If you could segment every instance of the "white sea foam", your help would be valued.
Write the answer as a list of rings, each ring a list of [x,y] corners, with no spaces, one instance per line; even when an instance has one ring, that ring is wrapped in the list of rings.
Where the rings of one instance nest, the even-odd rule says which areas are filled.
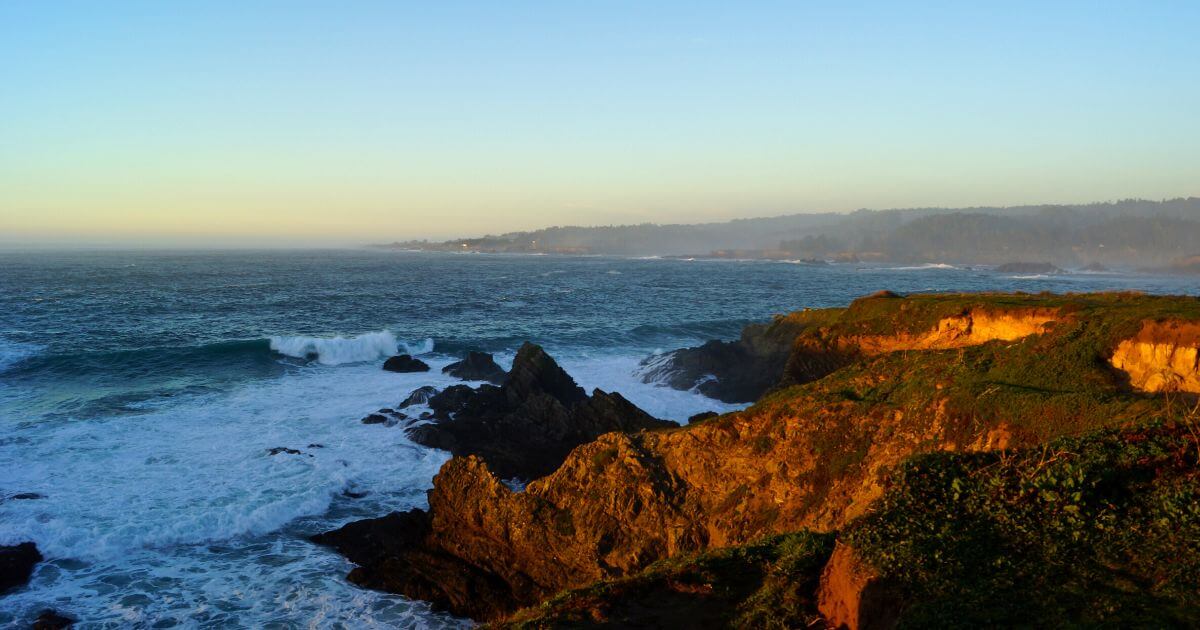
[[[439,372],[400,374],[381,371],[377,364],[336,367],[313,366],[223,393],[185,398],[140,416],[93,420],[45,421],[5,427],[11,441],[0,451],[1,491],[42,493],[44,499],[0,502],[0,545],[33,539],[51,562],[40,566],[30,587],[0,601],[0,627],[24,618],[41,608],[54,607],[86,620],[123,624],[172,617],[187,625],[224,619],[224,625],[255,625],[268,619],[323,625],[340,622],[356,625],[375,614],[401,625],[447,621],[402,598],[358,591],[342,580],[349,567],[333,552],[313,545],[289,530],[310,521],[309,533],[332,528],[345,521],[424,504],[424,490],[448,455],[410,443],[401,429],[361,424],[360,418],[380,407],[396,405],[412,389],[427,383],[442,387],[457,382]],[[348,488],[369,494],[340,517],[330,509],[349,502],[340,493]],[[303,455],[267,454],[278,446],[299,449]],[[124,576],[134,581],[114,595],[112,583]],[[211,608],[232,598],[235,610],[222,612]],[[294,609],[289,614],[272,611],[275,605]]]
[[[270,349],[286,356],[298,358],[315,358],[320,364],[333,365],[370,361],[390,356],[396,353],[399,343],[393,333],[386,330],[347,338],[340,336],[329,338],[298,336],[274,336],[270,338]],[[430,348],[422,352],[432,351],[432,340],[426,340]]]
[[[361,417],[381,407],[393,407],[419,385],[443,387],[460,382],[439,372],[452,358],[436,355],[425,358],[434,370],[411,374],[384,373],[376,364],[301,367],[273,380],[250,383],[228,392],[180,398],[135,417],[33,422],[10,428],[10,442],[0,452],[1,492],[39,492],[45,499],[0,502],[0,545],[33,539],[50,561],[39,567],[30,586],[0,600],[0,626],[22,623],[49,606],[89,622],[114,625],[152,625],[156,620],[173,619],[183,625],[258,625],[269,620],[293,626],[458,626],[461,622],[399,597],[357,589],[343,580],[350,566],[336,553],[305,541],[304,536],[353,520],[422,505],[433,476],[448,455],[410,443],[400,428],[360,424]],[[700,411],[726,412],[740,408],[687,392],[643,383],[637,373],[639,356],[549,350],[583,388],[617,391],[654,416],[681,421]],[[267,454],[274,447],[298,448],[300,455]],[[340,495],[346,488],[368,495],[352,501]],[[429,340],[409,350],[432,349]],[[497,359],[511,366],[511,353]]]
[[[435,345],[433,338],[426,338],[420,342],[411,344],[406,342],[401,341],[399,345],[403,348],[405,353],[415,356],[432,353]]]
[[[954,265],[942,263],[926,263],[926,264],[906,266],[872,267],[865,269],[871,271],[901,271],[924,270],[933,270],[937,269],[946,270],[960,269]]]

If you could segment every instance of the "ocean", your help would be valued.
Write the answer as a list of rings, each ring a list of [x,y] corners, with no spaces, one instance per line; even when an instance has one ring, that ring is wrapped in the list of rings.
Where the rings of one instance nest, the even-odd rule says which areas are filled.
[[[526,339],[543,345],[583,387],[618,391],[655,416],[682,421],[699,411],[730,411],[737,406],[641,382],[637,364],[647,355],[716,338],[733,339],[746,323],[800,308],[842,305],[871,292],[1139,290],[1156,293],[1197,294],[1194,278],[1105,273],[1024,276],[950,265],[888,266],[853,264],[821,266],[780,262],[418,253],[377,250],[178,252],[174,251],[0,251],[0,545],[33,539],[46,557],[29,586],[0,597],[0,626],[22,626],[49,607],[93,627],[459,627],[466,623],[401,597],[358,589],[343,579],[352,566],[306,537],[353,520],[425,505],[425,493],[447,454],[412,444],[399,428],[360,424],[363,415],[397,403],[418,386],[451,384],[439,369],[470,349],[494,352],[503,366]],[[427,374],[397,374],[381,371],[382,359],[398,352],[418,354],[435,368]],[[303,455],[268,455],[274,446],[302,450]]]

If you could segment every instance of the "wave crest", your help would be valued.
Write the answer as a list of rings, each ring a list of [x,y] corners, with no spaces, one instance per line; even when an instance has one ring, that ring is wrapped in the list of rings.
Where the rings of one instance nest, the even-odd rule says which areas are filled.
[[[314,359],[323,365],[336,365],[370,361],[391,356],[395,354],[400,344],[392,332],[380,331],[347,338],[340,336],[329,338],[298,336],[274,336],[270,338],[270,350],[286,356],[304,359]],[[426,340],[431,347],[433,340]]]
[[[0,372],[4,372],[9,368],[39,353],[44,347],[35,344],[16,342],[0,339]]]

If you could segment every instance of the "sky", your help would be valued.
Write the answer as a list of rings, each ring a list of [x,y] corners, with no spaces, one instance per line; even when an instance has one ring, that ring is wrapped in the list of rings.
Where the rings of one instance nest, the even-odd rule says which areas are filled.
[[[253,1],[160,2],[0,1],[0,244],[272,245],[351,244],[413,238],[449,238],[547,226],[713,221],[744,217],[868,208],[1062,203],[1200,195],[1200,2],[618,2],[359,2]]]

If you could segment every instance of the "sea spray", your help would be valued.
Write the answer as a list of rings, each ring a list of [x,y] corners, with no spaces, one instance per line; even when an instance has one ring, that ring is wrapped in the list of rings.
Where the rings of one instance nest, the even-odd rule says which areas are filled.
[[[274,336],[270,338],[270,348],[277,353],[296,358],[313,359],[324,365],[336,365],[369,361],[390,356],[396,352],[399,344],[394,334],[389,331],[381,331],[347,338],[340,336],[329,338],[298,336]]]

